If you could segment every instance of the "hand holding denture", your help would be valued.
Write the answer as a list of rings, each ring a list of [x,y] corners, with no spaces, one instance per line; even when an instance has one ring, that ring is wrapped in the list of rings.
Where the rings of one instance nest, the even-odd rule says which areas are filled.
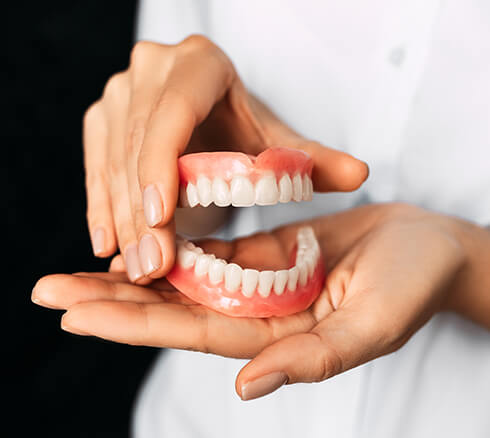
[[[109,256],[120,248],[130,281],[143,283],[166,274],[175,262],[175,231],[174,214],[179,196],[178,157],[186,153],[225,150],[243,153],[252,158],[274,146],[286,147],[306,152],[313,161],[312,181],[315,191],[347,191],[356,189],[367,177],[367,165],[346,154],[326,147],[299,135],[282,122],[245,89],[228,57],[214,44],[202,36],[192,36],[175,45],[164,45],[148,42],[137,43],[132,52],[128,69],[109,78],[101,99],[88,108],[84,121],[84,143],[89,227],[95,255]],[[203,222],[214,223],[223,220],[223,209],[208,208],[198,212],[191,210],[185,214]],[[244,178],[234,182],[234,189],[250,206],[250,180]],[[189,186],[187,202],[196,203],[196,192]],[[222,181],[208,180],[219,191],[219,185]],[[215,204],[227,205],[227,199],[219,198]],[[267,198],[258,202],[271,203]],[[283,184],[295,183],[286,179]],[[209,183],[203,179],[201,186]]]
[[[244,268],[279,271],[290,266],[289,255],[295,246],[301,229],[312,230],[318,241],[318,247],[313,243],[311,247],[320,254],[327,277],[315,302],[308,309],[287,316],[266,318],[232,317],[195,302],[177,291],[165,280],[157,280],[147,286],[131,284],[122,272],[47,276],[40,280],[33,291],[33,301],[47,307],[68,309],[62,318],[63,329],[82,335],[92,335],[123,343],[195,350],[233,357],[253,359],[241,370],[236,383],[237,392],[244,400],[261,396],[286,383],[321,381],[370,360],[398,349],[435,313],[441,310],[459,310],[460,302],[468,314],[468,304],[479,300],[467,294],[481,288],[476,260],[471,258],[468,248],[490,238],[487,232],[462,221],[406,205],[387,204],[362,207],[230,242],[211,240],[200,242],[203,251]],[[243,278],[241,286],[228,294],[261,306],[269,299],[273,302],[288,294],[290,299],[283,307],[294,306],[294,293],[298,299],[305,290],[270,286],[264,296],[256,290],[248,297]],[[476,305],[474,315],[488,325],[488,317]],[[464,240],[471,234],[470,245]],[[303,239],[311,237],[307,230]]]

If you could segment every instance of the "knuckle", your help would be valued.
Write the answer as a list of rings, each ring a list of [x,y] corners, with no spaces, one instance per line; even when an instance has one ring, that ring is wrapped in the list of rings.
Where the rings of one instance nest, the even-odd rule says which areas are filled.
[[[201,34],[191,34],[177,45],[185,49],[192,50],[202,50],[216,47],[214,43],[208,38]]]
[[[158,44],[147,41],[137,41],[134,45],[131,51],[130,56],[130,65],[137,65],[145,62],[154,50],[156,45]]]
[[[124,94],[128,88],[128,82],[127,73],[124,71],[113,74],[106,83],[103,93],[103,98],[107,99],[108,98],[117,98]]]
[[[88,127],[92,125],[96,122],[100,120],[102,116],[102,106],[100,101],[96,101],[89,106],[85,112],[83,118],[83,126]]]

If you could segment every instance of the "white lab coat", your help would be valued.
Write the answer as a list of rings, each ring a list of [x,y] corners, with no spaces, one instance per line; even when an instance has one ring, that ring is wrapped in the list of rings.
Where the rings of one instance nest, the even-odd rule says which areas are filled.
[[[292,204],[242,209],[225,233],[228,238],[368,202],[404,201],[490,225],[490,2],[483,0],[376,0],[368,2],[352,0],[295,1],[291,0],[208,1],[192,0],[143,0],[139,13],[137,38],[173,44],[191,33],[202,32],[223,48],[233,61],[246,86],[286,122],[307,137],[348,152],[369,163],[371,174],[363,188],[352,194],[316,194],[312,204]],[[288,386],[271,395],[252,402],[241,402],[233,390],[236,373],[247,362],[191,352],[167,351],[160,356],[143,386],[135,406],[133,433],[135,437],[321,437],[490,437],[490,332],[455,315],[442,314],[435,317],[400,350],[321,383]]]

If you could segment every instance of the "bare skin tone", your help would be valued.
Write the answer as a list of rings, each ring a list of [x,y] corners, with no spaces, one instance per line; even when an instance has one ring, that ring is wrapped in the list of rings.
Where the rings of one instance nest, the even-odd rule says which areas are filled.
[[[485,229],[464,221],[401,203],[366,206],[309,221],[318,237],[328,273],[323,292],[309,310],[287,317],[263,319],[229,317],[194,303],[175,290],[163,279],[144,286],[129,283],[124,272],[115,272],[124,266],[116,257],[109,273],[52,274],[39,280],[32,293],[32,300],[41,306],[66,310],[61,321],[63,329],[81,335],[91,335],[122,343],[194,350],[251,360],[241,371],[236,380],[236,392],[245,400],[263,396],[285,383],[318,382],[399,348],[437,312],[455,311],[490,330],[490,233]],[[283,268],[299,224],[292,224],[273,231],[230,242],[208,241],[203,248],[240,265],[258,268]],[[257,254],[264,254],[263,260],[257,260]]]
[[[110,78],[100,99],[87,110],[84,120],[84,144],[88,209],[87,215],[95,256],[106,257],[120,250],[130,281],[142,284],[165,275],[174,264],[175,209],[178,198],[178,181],[177,158],[184,153],[224,149],[240,151],[255,155],[272,146],[283,146],[300,149],[309,153],[314,161],[313,183],[316,191],[351,191],[359,187],[369,175],[367,165],[345,153],[336,151],[298,134],[282,122],[256,98],[247,92],[228,57],[214,44],[203,36],[194,35],[175,45],[165,45],[148,42],[138,42],[132,51],[128,69]],[[228,208],[194,209],[176,222],[188,232],[211,232],[227,219]],[[203,227],[190,226],[198,218]]]

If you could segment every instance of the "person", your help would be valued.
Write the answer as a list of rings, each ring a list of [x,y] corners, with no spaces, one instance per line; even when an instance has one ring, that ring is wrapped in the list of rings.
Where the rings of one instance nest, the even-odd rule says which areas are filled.
[[[110,78],[101,100],[91,107],[85,118],[85,143],[89,226],[96,255],[109,256],[119,247],[122,255],[115,258],[110,273],[47,276],[35,286],[32,300],[46,306],[66,309],[61,326],[72,333],[95,335],[119,342],[167,347],[149,374],[136,403],[133,432],[136,437],[169,436],[318,436],[323,433],[342,437],[487,436],[489,431],[490,367],[490,231],[490,147],[490,99],[488,43],[490,10],[484,1],[412,2],[408,3],[314,2],[309,8],[298,2],[143,1],[140,6],[138,40],[132,53],[129,69]],[[315,192],[353,192],[316,194],[308,208],[291,204],[240,209],[213,235],[229,239],[264,230],[269,231],[267,243],[251,236],[223,246],[235,261],[248,260],[251,247],[270,252],[276,243],[286,245],[299,220],[314,225],[329,269],[324,291],[309,311],[281,319],[259,320],[229,318],[187,302],[161,279],[173,264],[175,224],[187,232],[210,233],[230,218],[228,209],[199,209],[198,216],[174,217],[177,194],[176,158],[185,152],[226,146],[254,154],[275,143],[308,151],[313,156]],[[233,381],[240,367],[235,390],[245,403],[233,394]],[[285,388],[261,398],[287,383]]]

